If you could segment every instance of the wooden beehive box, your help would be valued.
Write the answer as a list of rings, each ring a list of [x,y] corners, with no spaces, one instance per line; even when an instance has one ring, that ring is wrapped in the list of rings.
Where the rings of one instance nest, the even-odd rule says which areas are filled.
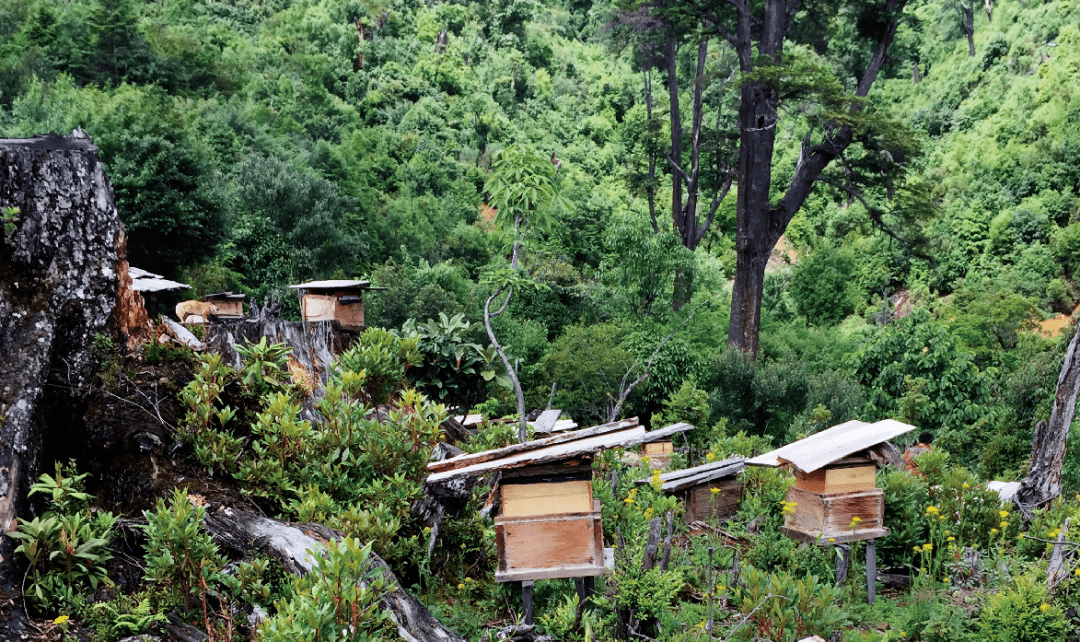
[[[215,309],[211,314],[220,318],[231,319],[236,319],[244,317],[243,308],[243,302],[246,295],[242,294],[235,294],[231,292],[223,292],[204,296],[202,301],[211,302]]]
[[[856,421],[847,422],[747,461],[751,465],[791,467],[797,480],[787,493],[787,501],[795,506],[787,510],[783,532],[794,539],[820,543],[839,543],[880,538],[889,532],[883,527],[884,513],[883,491],[875,486],[876,469],[887,462],[900,464],[899,456],[886,440],[913,430],[912,426],[889,419],[872,424]]]
[[[564,468],[545,467],[535,470],[525,469],[504,480],[500,487],[501,511],[495,522],[498,563],[495,580],[501,582],[605,575],[600,503],[592,497],[591,470],[587,465]]]
[[[428,464],[428,484],[441,484],[454,479],[499,471],[502,476],[500,488],[501,512],[495,519],[498,554],[497,581],[504,582],[556,578],[589,577],[606,574],[600,503],[592,497],[591,463],[594,453],[611,448],[626,448],[664,439],[694,427],[682,422],[647,433],[636,417],[576,431],[559,432],[547,437],[484,452],[463,454]]]
[[[289,286],[303,292],[301,299],[301,315],[305,322],[333,321],[339,324],[343,330],[362,331],[365,327],[363,295],[365,291],[380,290],[385,288],[373,288],[368,281],[344,280],[327,280],[310,282]]]
[[[712,518],[723,520],[730,518],[738,511],[743,493],[743,485],[737,477],[744,467],[743,457],[734,458],[661,474],[656,478],[661,485],[660,489],[683,498],[686,522],[707,521]],[[636,480],[636,484],[651,484],[655,482],[653,477]]]

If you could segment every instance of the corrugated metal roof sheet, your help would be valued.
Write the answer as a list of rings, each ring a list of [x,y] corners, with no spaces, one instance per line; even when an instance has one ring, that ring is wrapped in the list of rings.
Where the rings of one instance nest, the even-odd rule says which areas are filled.
[[[746,461],[746,465],[776,467],[787,461],[804,473],[812,472],[843,458],[914,430],[914,426],[890,419],[886,419],[872,424],[856,420],[846,422]]]
[[[132,290],[140,292],[155,292],[190,288],[190,285],[166,279],[164,277],[133,266],[129,266],[128,271],[132,279]]]
[[[366,289],[370,288],[370,282],[361,280],[323,280],[319,281],[312,281],[305,283],[288,286],[293,289],[319,290],[324,289],[336,290],[349,289]]]

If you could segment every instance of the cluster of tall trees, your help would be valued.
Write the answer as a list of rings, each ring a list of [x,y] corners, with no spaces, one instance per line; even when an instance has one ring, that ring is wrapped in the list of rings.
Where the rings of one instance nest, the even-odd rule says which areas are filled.
[[[626,410],[653,412],[689,378],[710,392],[738,373],[719,357],[729,346],[759,357],[759,369],[789,362],[810,375],[850,373],[862,346],[887,352],[877,341],[911,300],[944,335],[939,348],[999,383],[1021,372],[1043,346],[1029,331],[1043,316],[1069,310],[1080,294],[1072,275],[1080,260],[1076,67],[1074,8],[1062,2],[973,6],[948,0],[594,2],[575,0],[468,2],[281,0],[221,4],[195,0],[21,0],[0,6],[0,135],[18,136],[83,127],[99,146],[130,236],[130,256],[138,266],[190,281],[199,292],[238,288],[257,298],[286,296],[285,285],[308,278],[369,277],[390,290],[371,302],[370,319],[388,327],[460,313],[472,324],[469,340],[485,343],[483,304],[491,299],[492,331],[529,407],[554,403],[604,415],[626,370],[641,369],[663,339],[678,327]],[[904,376],[858,374],[865,399],[905,398],[911,409],[937,407],[916,404],[937,371],[913,363]],[[789,424],[802,410],[731,409],[717,393],[710,404],[747,425]],[[933,416],[938,428],[976,420],[996,403],[993,380],[968,389],[965,419]],[[1021,424],[1042,413],[1015,399],[1006,404]],[[519,403],[492,387],[492,409],[512,412]],[[524,175],[547,177],[542,193],[527,194]],[[781,239],[796,259],[792,265],[774,252]]]

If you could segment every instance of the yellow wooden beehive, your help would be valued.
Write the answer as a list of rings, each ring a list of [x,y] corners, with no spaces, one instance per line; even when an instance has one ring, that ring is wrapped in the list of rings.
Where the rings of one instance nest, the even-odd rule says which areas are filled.
[[[495,519],[496,541],[499,558],[495,579],[500,582],[605,575],[600,501],[593,499],[590,479],[553,479],[549,474],[532,476],[526,471],[502,483],[500,489],[502,503],[501,514]]]

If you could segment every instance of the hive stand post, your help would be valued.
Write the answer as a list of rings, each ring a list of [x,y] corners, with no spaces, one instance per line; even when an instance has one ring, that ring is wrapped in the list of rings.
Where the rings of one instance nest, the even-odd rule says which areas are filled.
[[[846,581],[850,565],[851,555],[851,547],[849,543],[841,543],[834,546],[840,554],[836,556],[836,562],[835,581],[838,586],[843,584]]]
[[[585,602],[593,593],[595,577],[578,577],[574,579],[576,591],[579,598],[579,604]]]
[[[533,606],[532,602],[534,581],[530,580],[526,580],[521,583],[522,589],[523,611],[523,621],[525,625],[533,625]]]
[[[876,587],[876,540],[871,539],[866,541],[866,574],[868,594],[868,604],[874,604]]]

